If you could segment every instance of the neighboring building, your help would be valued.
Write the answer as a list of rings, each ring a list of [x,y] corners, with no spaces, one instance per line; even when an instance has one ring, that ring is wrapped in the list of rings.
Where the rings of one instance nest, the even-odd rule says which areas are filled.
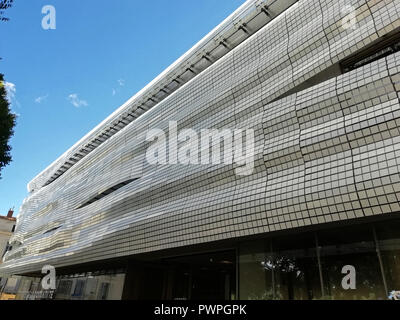
[[[10,209],[7,214],[8,215],[4,216],[0,215],[0,252],[1,256],[0,257],[0,263],[2,263],[2,260],[5,253],[8,248],[8,242],[12,234],[13,234],[16,222],[16,218],[14,217],[13,216],[13,211],[14,210]]]
[[[23,276],[23,293],[38,287],[42,267],[47,263],[57,269],[57,299],[387,299],[391,291],[400,291],[400,31],[400,1],[348,0],[344,1],[308,0],[249,0],[180,59],[85,136],[29,183],[29,196],[22,205],[15,233],[0,272]],[[254,160],[254,171],[238,172],[242,165],[221,163],[185,164],[151,164],[146,156],[155,143],[145,140],[150,129],[165,130],[173,138],[175,121],[179,130],[190,128],[178,146],[168,148],[168,159],[176,160],[177,147],[181,161],[189,151],[193,156],[200,143],[192,135],[205,129],[254,129],[254,155],[246,138],[247,164]],[[213,152],[220,141],[200,145],[202,149]],[[160,137],[157,156],[162,154],[164,146]],[[348,271],[350,280],[342,281]]]
[[[2,263],[3,257],[6,252],[10,248],[9,244],[9,240],[14,231],[15,226],[16,222],[16,218],[12,216],[14,212],[11,208],[5,216],[0,215],[0,264]],[[2,294],[3,287],[4,287],[7,281],[7,278],[3,277],[0,272],[0,300],[6,300],[13,297],[14,299],[15,295],[8,295]]]

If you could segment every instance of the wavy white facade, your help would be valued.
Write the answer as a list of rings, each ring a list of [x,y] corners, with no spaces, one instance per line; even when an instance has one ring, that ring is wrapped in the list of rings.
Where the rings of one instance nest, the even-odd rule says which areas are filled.
[[[255,1],[250,0],[177,62],[89,133],[31,182],[28,187],[31,192],[21,208],[15,233],[11,240],[12,250],[7,253],[0,271],[4,273],[22,273],[40,270],[43,265],[65,266],[281,230],[383,214],[400,212],[400,164],[397,156],[400,152],[400,53],[394,53],[343,74],[337,64],[400,28],[400,1],[346,0]],[[249,176],[235,175],[235,165],[149,165],[145,156],[150,143],[145,141],[147,132],[155,128],[168,131],[169,121],[177,121],[179,129],[253,129],[255,133],[255,170]],[[203,65],[195,67],[195,58],[204,56]],[[222,50],[213,57],[211,47]],[[178,72],[183,72],[178,81],[172,81]],[[229,34],[236,34],[233,42],[229,44]],[[356,11],[342,10],[348,6]],[[162,88],[165,96],[158,95]],[[167,87],[175,82],[177,87]]]

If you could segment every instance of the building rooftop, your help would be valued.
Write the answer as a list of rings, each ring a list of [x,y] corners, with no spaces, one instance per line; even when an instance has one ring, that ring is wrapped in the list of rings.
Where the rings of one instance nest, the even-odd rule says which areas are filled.
[[[10,208],[6,216],[4,216],[0,215],[0,219],[11,221],[16,221],[16,219],[17,218],[13,217],[14,209],[12,208],[11,210]]]
[[[16,221],[16,218],[14,217],[0,216],[0,219],[2,219],[10,221]]]

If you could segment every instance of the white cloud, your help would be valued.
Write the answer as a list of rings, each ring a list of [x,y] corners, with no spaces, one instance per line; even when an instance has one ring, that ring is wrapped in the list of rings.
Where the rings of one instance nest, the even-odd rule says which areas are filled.
[[[46,95],[37,97],[35,100],[36,101],[34,102],[39,104],[47,99],[49,95],[47,93]]]
[[[78,95],[75,93],[71,94],[70,94],[67,99],[69,100],[72,105],[78,108],[82,106],[88,106],[88,104],[85,100],[79,99]]]
[[[16,91],[16,87],[14,83],[8,82],[4,82],[4,86],[7,94],[7,98],[10,104],[11,103],[15,98]]]
[[[117,81],[119,86],[121,87],[125,86],[125,81],[124,79],[120,79],[118,80]],[[112,88],[112,95],[115,96],[120,90],[119,88]]]
[[[5,81],[3,84],[6,91],[6,97],[12,109],[15,107],[19,108],[21,107],[16,97],[16,85],[13,83]],[[15,110],[12,111],[16,114]]]

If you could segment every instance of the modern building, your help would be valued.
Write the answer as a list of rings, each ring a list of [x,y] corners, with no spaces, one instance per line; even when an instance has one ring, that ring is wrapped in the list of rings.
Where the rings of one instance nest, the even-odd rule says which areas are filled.
[[[20,277],[20,288],[15,289],[22,299],[38,288],[43,265],[53,265],[57,273],[56,299],[387,299],[390,293],[400,289],[400,1],[396,0],[249,0],[177,61],[68,150],[28,184],[29,195],[24,202],[0,272]],[[237,132],[241,130],[252,133],[255,140],[233,136],[231,145],[244,147],[241,161],[210,161],[209,155],[230,140],[220,132]],[[207,129],[218,133],[205,143],[195,135]],[[160,160],[157,164],[149,160],[149,150],[155,151]],[[207,156],[201,161],[195,160],[199,147]],[[148,133],[157,133],[157,149]],[[162,139],[162,131],[169,143],[168,148]]]

